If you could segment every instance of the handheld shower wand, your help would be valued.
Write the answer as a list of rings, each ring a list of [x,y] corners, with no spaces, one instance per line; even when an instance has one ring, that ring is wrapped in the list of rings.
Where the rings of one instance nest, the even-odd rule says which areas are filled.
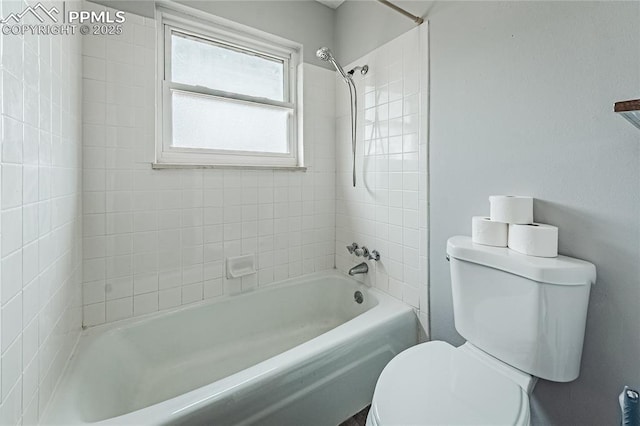
[[[357,95],[355,83],[353,82],[352,75],[357,68],[360,68],[363,75],[368,71],[368,66],[361,67],[357,67],[347,73],[344,70],[336,61],[330,49],[326,47],[322,47],[316,51],[316,55],[319,59],[331,63],[340,74],[349,88],[351,104],[352,146],[353,159],[352,166],[352,171],[353,187],[356,187],[356,163],[357,113]]]
[[[347,83],[349,77],[342,67],[338,64],[333,55],[330,49],[326,47],[322,47],[316,51],[316,56],[323,61],[330,62],[334,67],[341,75]]]

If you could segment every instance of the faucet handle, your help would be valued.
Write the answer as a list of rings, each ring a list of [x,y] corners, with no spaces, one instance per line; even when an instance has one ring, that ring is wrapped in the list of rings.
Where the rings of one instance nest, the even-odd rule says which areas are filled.
[[[370,260],[379,261],[380,259],[380,255],[378,251],[376,250],[372,250],[369,255],[368,258]]]
[[[346,249],[350,252],[348,253],[353,254],[358,248],[358,244],[354,242],[350,245],[346,246]]]
[[[363,246],[360,248],[355,250],[355,254],[357,257],[361,257],[362,256],[366,258],[369,258],[369,250],[365,247],[367,246]]]

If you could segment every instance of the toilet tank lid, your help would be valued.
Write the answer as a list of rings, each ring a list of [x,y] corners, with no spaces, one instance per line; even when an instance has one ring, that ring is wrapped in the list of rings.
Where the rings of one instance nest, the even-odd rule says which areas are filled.
[[[539,282],[561,285],[576,285],[595,284],[596,278],[596,268],[592,263],[578,259],[560,255],[554,258],[547,258],[530,256],[519,253],[508,248],[494,247],[473,243],[469,236],[455,236],[448,239],[447,244],[447,254],[451,257],[509,272]]]

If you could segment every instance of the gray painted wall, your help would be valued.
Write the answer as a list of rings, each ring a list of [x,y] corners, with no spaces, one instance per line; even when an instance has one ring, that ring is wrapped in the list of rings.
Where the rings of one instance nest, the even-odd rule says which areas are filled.
[[[312,0],[278,1],[265,0],[246,1],[177,0],[176,2],[276,35],[303,44],[303,61],[309,63],[331,69],[330,65],[316,58],[315,53],[318,48],[324,46],[333,48],[334,42],[334,25],[335,11],[330,8]],[[93,2],[140,15],[150,17],[154,16],[155,1],[150,0],[92,0]]]
[[[536,220],[560,226],[560,252],[596,263],[599,278],[591,293],[581,375],[574,383],[563,384],[540,381],[532,397],[535,424],[618,424],[617,395],[624,383],[640,387],[640,215],[640,131],[612,112],[613,102],[640,97],[640,2],[412,2],[403,4],[414,13],[426,12],[430,23],[431,112],[430,117],[430,237],[431,336],[457,344],[462,342],[453,325],[448,265],[444,258],[446,238],[458,234],[470,234],[470,216],[488,213],[488,195],[510,193],[534,195]],[[393,16],[392,11],[381,12],[379,3],[348,1],[336,10],[336,49],[340,59],[346,62],[371,50],[374,43],[384,42],[413,27],[413,22]]]
[[[373,0],[348,0],[337,8],[335,19],[335,56],[342,63],[349,63],[411,29],[417,25],[412,21],[389,8]],[[416,16],[425,16],[433,2],[420,0],[406,1],[399,1],[393,0],[393,3],[403,8]]]

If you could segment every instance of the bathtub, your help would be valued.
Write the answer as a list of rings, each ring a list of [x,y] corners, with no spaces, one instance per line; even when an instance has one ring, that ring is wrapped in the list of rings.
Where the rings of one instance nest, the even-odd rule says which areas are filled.
[[[335,426],[370,403],[377,379],[383,368],[396,354],[417,343],[417,322],[412,309],[387,295],[362,285],[336,271],[327,271],[284,282],[248,293],[97,327],[84,331],[43,417],[43,424],[153,425],[157,424],[248,425],[304,425]],[[354,295],[358,291],[362,293],[362,303],[356,303]]]

